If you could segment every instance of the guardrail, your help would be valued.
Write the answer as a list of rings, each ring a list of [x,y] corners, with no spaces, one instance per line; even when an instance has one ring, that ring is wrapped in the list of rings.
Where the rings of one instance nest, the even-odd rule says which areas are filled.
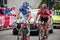
[[[11,14],[9,15],[0,15],[0,29],[4,29],[13,28],[14,21],[15,19],[15,15]]]

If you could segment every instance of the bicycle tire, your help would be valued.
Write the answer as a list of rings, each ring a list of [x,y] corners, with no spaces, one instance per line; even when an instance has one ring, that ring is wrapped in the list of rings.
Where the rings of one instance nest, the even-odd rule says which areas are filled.
[[[22,30],[18,30],[18,33],[17,40],[22,40],[22,38],[20,38],[20,31]],[[22,37],[22,36],[21,35],[21,37]]]

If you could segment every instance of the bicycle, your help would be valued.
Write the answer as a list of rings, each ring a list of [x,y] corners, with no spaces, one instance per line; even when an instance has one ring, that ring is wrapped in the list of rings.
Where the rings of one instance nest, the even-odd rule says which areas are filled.
[[[22,22],[19,23],[20,28],[18,29],[17,27],[18,33],[17,40],[27,40],[28,29],[26,25],[26,22],[25,24],[23,19]],[[20,35],[21,35],[21,36],[20,37]]]
[[[27,28],[22,29],[24,30],[19,29],[18,33],[17,40],[27,40],[27,32],[28,34]],[[20,36],[20,34],[21,30],[23,35]]]
[[[17,40],[27,40],[27,36],[28,30],[26,26],[22,29],[23,28],[18,29],[18,33]],[[20,35],[20,31],[22,34],[21,36]],[[22,38],[18,38],[20,37],[21,37]]]
[[[40,25],[39,30],[39,40],[47,40],[46,36],[46,32],[44,28],[45,23],[44,22],[43,20],[41,27]]]

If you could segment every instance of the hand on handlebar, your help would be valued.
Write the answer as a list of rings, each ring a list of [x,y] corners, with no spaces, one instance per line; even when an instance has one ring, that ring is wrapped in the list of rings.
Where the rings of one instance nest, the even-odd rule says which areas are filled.
[[[36,25],[36,22],[34,22],[34,25]]]
[[[27,21],[28,26],[29,25],[29,21]]]
[[[15,21],[16,24],[17,20],[17,18]]]
[[[47,23],[50,23],[50,20],[48,20]]]

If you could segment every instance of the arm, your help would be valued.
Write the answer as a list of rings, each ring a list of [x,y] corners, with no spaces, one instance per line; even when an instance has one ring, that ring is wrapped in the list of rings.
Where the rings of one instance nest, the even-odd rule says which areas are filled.
[[[48,22],[50,22],[50,16],[48,16]]]
[[[34,19],[34,21],[35,23],[39,15],[36,15]]]
[[[50,20],[51,16],[50,18],[51,15],[49,11],[50,10],[47,10],[48,18],[48,22],[50,22]]]
[[[18,11],[18,13],[16,14],[16,18],[17,20],[20,13],[20,11]]]
[[[38,17],[41,13],[41,9],[40,11],[39,9],[34,19],[34,21],[35,23]]]
[[[29,21],[31,17],[31,8],[32,7],[28,6],[29,10],[28,11],[28,15],[27,20],[29,23]]]
[[[31,17],[31,12],[28,12],[28,16],[27,21],[29,21]]]
[[[53,7],[50,11],[51,14],[54,10],[54,9]]]

